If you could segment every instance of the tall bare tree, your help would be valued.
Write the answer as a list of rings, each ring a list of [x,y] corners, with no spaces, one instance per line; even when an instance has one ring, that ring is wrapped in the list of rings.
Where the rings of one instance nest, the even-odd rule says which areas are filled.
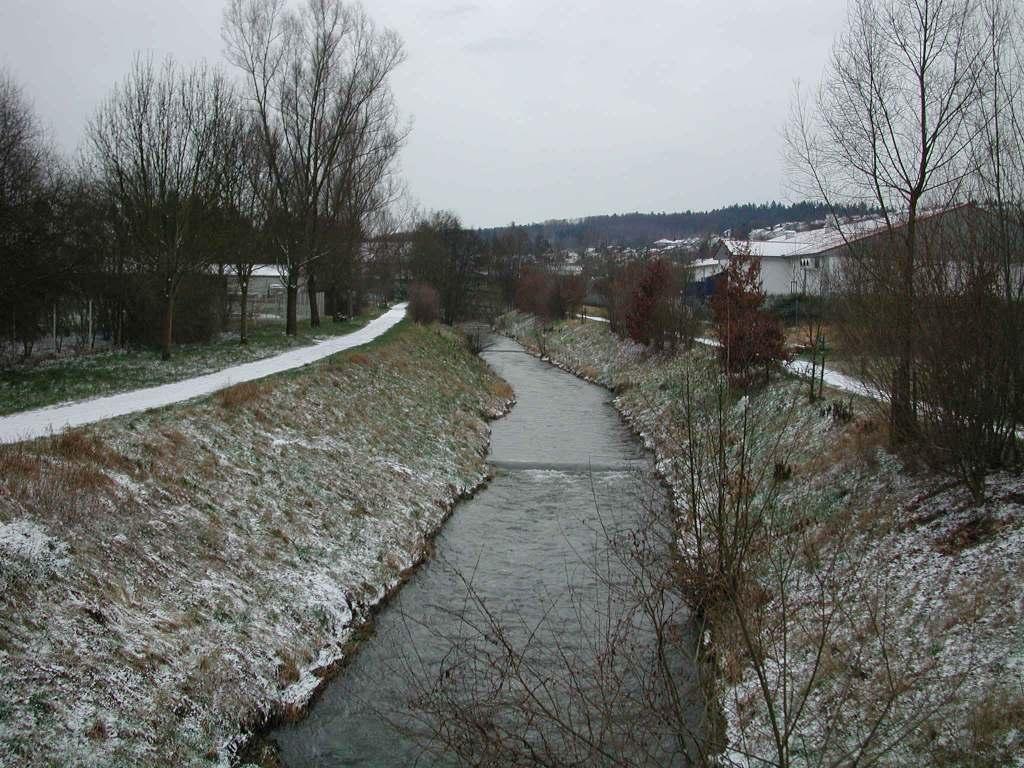
[[[973,179],[972,196],[982,201],[991,215],[980,220],[985,249],[997,274],[994,282],[1007,311],[1001,326],[1007,348],[1018,351],[1024,341],[1024,11],[1012,0],[985,0],[982,7],[982,22],[989,55],[984,75],[986,88],[985,98],[980,101],[975,120],[980,128],[980,138],[975,151],[976,174]],[[1024,416],[1024,360],[1016,352],[1009,361],[1012,393],[1010,434],[1015,436]]]
[[[480,280],[483,246],[478,236],[464,228],[456,215],[450,212],[436,212],[418,222],[412,237],[409,268],[411,275],[416,281],[434,286],[440,297],[443,322],[450,324],[470,318],[474,312],[474,303]]]
[[[173,339],[173,316],[176,294],[185,276],[202,270],[214,256],[209,226],[222,196],[229,169],[230,149],[238,140],[238,102],[232,86],[223,75],[202,66],[184,71],[169,58],[158,66],[150,57],[138,56],[124,82],[117,86],[87,127],[94,171],[110,192],[114,205],[114,213],[141,269],[154,280],[162,302],[162,357],[169,360]]]
[[[841,202],[868,202],[880,208],[887,224],[886,269],[887,293],[892,302],[891,367],[884,389],[889,396],[892,431],[895,441],[904,443],[916,433],[916,404],[914,370],[920,216],[924,205],[947,206],[961,194],[971,170],[970,154],[980,128],[972,115],[984,92],[981,81],[988,53],[978,23],[979,3],[975,0],[852,0],[846,31],[837,41],[827,73],[812,105],[798,98],[787,137],[797,187],[827,201],[831,207]]]
[[[328,207],[330,185],[351,161],[352,152],[367,151],[352,144],[368,114],[390,103],[389,76],[405,58],[401,40],[392,30],[378,30],[361,7],[336,0],[307,0],[296,10],[289,10],[283,0],[230,0],[225,12],[222,34],[229,60],[244,73],[248,94],[261,128],[263,146],[273,186],[276,217],[275,236],[287,293],[287,334],[297,333],[297,300],[300,278],[325,252],[324,226],[330,219]]]
[[[364,293],[365,274],[372,251],[363,247],[369,238],[377,239],[393,234],[394,217],[390,215],[392,208],[404,195],[404,186],[396,175],[396,161],[405,133],[400,128],[389,93],[377,106],[365,113],[350,138],[345,162],[331,182],[327,209],[337,237],[335,246],[321,262],[321,269],[314,271],[324,277],[325,285],[333,295],[337,306],[343,294],[347,297],[348,314],[353,314],[355,300]],[[374,248],[374,257],[381,252],[381,248]]]

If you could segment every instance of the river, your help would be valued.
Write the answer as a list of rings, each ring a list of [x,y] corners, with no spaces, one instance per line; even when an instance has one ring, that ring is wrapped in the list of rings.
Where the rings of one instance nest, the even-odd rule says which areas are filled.
[[[673,631],[679,633],[678,613],[660,591],[656,600],[635,600],[626,586],[635,570],[608,541],[630,541],[637,550],[648,550],[649,511],[664,502],[647,454],[620,420],[607,392],[526,354],[516,343],[499,336],[482,356],[515,390],[517,403],[511,414],[493,424],[490,460],[495,469],[492,482],[472,499],[460,504],[437,538],[435,553],[376,619],[376,632],[301,721],[270,733],[286,767],[453,765],[443,753],[459,748],[485,763],[473,736],[478,721],[461,728],[459,717],[472,720],[485,708],[499,726],[522,729],[533,749],[580,751],[579,722],[586,721],[584,741],[607,764],[619,764],[610,754],[630,752],[629,765],[686,765],[676,726],[664,722],[663,696],[655,696],[657,716],[638,710],[637,701],[651,698],[652,617],[633,603],[656,604]],[[535,682],[557,679],[560,665],[572,658],[573,679],[592,666],[585,659],[600,656],[601,682],[550,683],[533,703],[543,710],[534,719],[500,706],[532,686],[509,684],[501,650],[467,651],[494,642],[495,628],[485,627],[467,644],[467,627],[488,624],[468,595],[467,581],[492,620],[507,628],[506,639],[524,650],[522,664]],[[699,697],[689,654],[680,653],[665,667],[682,697],[687,728],[699,729]],[[622,662],[614,685],[607,682],[607,639],[613,636],[637,658]],[[495,748],[491,765],[510,759],[495,746],[508,740],[487,734],[478,740]],[[673,642],[678,651],[693,637],[687,624]],[[622,638],[622,626],[630,627],[644,639]],[[423,751],[433,733],[433,751]]]

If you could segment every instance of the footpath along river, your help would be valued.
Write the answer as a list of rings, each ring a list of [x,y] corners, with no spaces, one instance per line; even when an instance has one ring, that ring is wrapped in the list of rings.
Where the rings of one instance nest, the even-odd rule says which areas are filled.
[[[566,653],[584,658],[615,609],[623,568],[609,552],[608,539],[631,539],[653,503],[664,503],[649,456],[616,414],[608,392],[530,356],[512,341],[499,336],[482,356],[513,387],[518,401],[511,414],[493,424],[490,460],[495,469],[492,482],[472,499],[461,503],[436,539],[434,553],[375,620],[375,633],[301,721],[269,733],[286,767],[447,765],[455,760],[423,751],[423,741],[409,732],[422,730],[423,720],[409,715],[408,702],[429,689],[437,668],[456,659],[451,640],[461,624],[453,613],[466,603],[465,576],[494,617],[511,626],[510,637],[525,639],[524,632],[541,622],[531,653],[546,657],[553,676]],[[686,653],[680,652],[671,667],[692,728],[698,728],[700,705],[695,673]],[[637,756],[636,764],[686,765],[679,739],[664,729],[644,747],[650,761]],[[542,731],[564,738],[564,731],[541,724],[527,730],[528,738],[539,739]],[[688,622],[675,646],[681,650],[693,637]],[[645,683],[627,673],[626,688],[636,693]],[[482,674],[493,683],[493,669]]]

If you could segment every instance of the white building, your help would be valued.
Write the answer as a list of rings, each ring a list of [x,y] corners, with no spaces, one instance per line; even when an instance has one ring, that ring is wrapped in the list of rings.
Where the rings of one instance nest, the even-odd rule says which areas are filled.
[[[862,243],[887,232],[888,223],[881,217],[866,217],[858,219],[843,219],[827,222],[815,229],[804,229],[799,225],[781,225],[772,230],[772,236],[762,240],[743,241],[727,238],[720,238],[712,253],[723,271],[731,258],[749,249],[750,254],[760,258],[762,287],[768,295],[817,294],[835,284],[841,275],[840,267],[844,259],[848,258],[853,243]],[[938,224],[941,217],[956,212],[956,217],[949,226],[956,227],[961,216],[990,215],[971,203],[922,211],[918,221]],[[956,285],[961,269],[954,258],[947,263],[952,284]],[[1018,280],[1024,265],[1015,264],[1010,267],[1011,280]],[[904,223],[896,219],[894,226],[901,227]]]
[[[718,258],[710,258],[706,259],[698,260],[686,265],[690,271],[689,282],[697,282],[705,280],[714,276],[722,271],[723,267]]]
[[[749,249],[750,254],[760,258],[762,285],[767,295],[818,294],[830,275],[835,275],[850,242],[881,233],[887,224],[881,218],[866,218],[856,221],[849,221],[836,226],[827,225],[819,229],[800,231],[793,229],[779,229],[766,239],[746,241],[720,238],[713,254],[723,270],[733,256]]]

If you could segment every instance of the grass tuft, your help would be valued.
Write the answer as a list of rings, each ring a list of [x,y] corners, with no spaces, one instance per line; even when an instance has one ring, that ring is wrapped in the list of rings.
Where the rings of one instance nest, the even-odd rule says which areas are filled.
[[[217,392],[215,396],[219,404],[226,409],[236,409],[253,404],[262,399],[270,390],[269,384],[264,381],[252,381],[237,384]]]

